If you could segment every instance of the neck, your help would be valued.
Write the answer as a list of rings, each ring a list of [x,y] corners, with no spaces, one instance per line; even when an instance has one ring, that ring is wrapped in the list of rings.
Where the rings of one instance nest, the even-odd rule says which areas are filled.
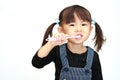
[[[81,54],[85,52],[86,52],[87,48],[82,44],[77,45],[79,44],[74,44],[68,43],[67,46],[70,51],[74,53]]]

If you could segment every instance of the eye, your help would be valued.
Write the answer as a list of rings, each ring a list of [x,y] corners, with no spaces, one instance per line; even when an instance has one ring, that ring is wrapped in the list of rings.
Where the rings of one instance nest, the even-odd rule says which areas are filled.
[[[70,23],[69,26],[75,26],[75,23]]]
[[[83,21],[81,24],[81,26],[89,26],[91,24],[87,21]]]
[[[85,23],[83,23],[82,26],[87,26],[87,24]]]
[[[88,22],[84,22],[80,25],[84,26],[88,26],[90,24]]]

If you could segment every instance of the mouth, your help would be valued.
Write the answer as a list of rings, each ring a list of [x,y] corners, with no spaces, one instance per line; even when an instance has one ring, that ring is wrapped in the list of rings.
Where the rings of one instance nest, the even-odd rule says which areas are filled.
[[[77,34],[75,39],[80,39],[84,36],[82,34]]]

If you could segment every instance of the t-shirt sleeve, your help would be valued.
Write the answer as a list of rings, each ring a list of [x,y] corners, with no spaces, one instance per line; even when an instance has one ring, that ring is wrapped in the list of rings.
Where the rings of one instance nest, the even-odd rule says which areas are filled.
[[[52,61],[54,61],[55,55],[55,51],[56,53],[55,49],[57,48],[53,48],[48,55],[49,56],[43,57],[45,58],[41,58],[36,54],[38,54],[38,50],[36,53],[33,57],[32,60],[32,65],[37,68],[41,68],[48,64]]]
[[[95,52],[92,66],[92,80],[103,80],[102,72],[101,65],[98,53]]]

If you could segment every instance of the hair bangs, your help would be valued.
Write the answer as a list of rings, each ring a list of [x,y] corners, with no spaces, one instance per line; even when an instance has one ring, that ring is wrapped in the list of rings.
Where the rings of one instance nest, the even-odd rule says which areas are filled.
[[[84,8],[79,9],[81,8],[76,8],[74,12],[78,17],[80,19],[84,21],[92,22],[91,21],[91,16],[88,10]]]
[[[65,16],[64,19],[66,21],[63,21],[67,24],[73,22],[75,22],[74,13],[72,11],[72,13]]]
[[[75,13],[78,17],[78,18],[84,21],[92,22],[91,21],[91,16],[89,12],[86,8],[82,7],[83,6],[73,5],[75,6],[71,6],[66,8],[61,12],[59,16],[60,24],[61,25],[65,23],[66,24],[73,22],[75,22]]]
[[[73,22],[75,22],[74,14],[74,10],[70,8],[68,9],[66,9],[62,11],[59,17],[60,23],[65,24],[63,23],[67,24]]]

